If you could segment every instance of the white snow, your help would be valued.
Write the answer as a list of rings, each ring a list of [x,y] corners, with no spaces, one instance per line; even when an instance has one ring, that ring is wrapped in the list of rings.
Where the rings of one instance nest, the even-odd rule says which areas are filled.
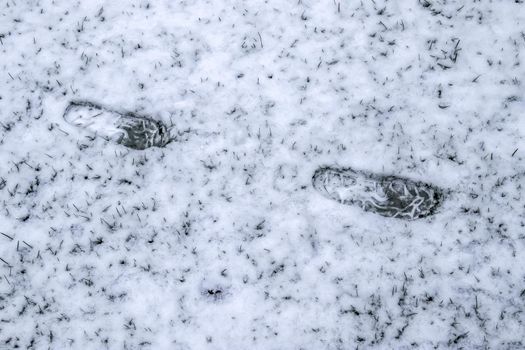
[[[525,254],[524,142],[525,10],[523,1],[454,0],[362,1],[209,1],[199,0],[119,1],[5,0],[0,3],[0,256],[0,349],[355,349],[461,348],[522,349],[525,345]],[[311,187],[311,176],[319,166],[352,167],[378,173],[396,174],[439,186],[450,192],[440,212],[431,218],[413,221],[389,219],[326,199]],[[176,140],[165,147],[134,151],[69,124],[63,118],[64,110],[72,100],[90,100],[118,111],[133,111],[175,125]]]

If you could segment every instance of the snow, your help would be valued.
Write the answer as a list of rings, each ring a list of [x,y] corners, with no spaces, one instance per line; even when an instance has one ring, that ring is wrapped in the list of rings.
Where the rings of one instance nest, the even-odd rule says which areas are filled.
[[[73,349],[227,349],[475,348],[524,348],[525,256],[523,177],[525,173],[523,66],[525,9],[522,1],[309,1],[110,1],[1,1],[0,6],[0,292],[0,348]],[[441,187],[450,192],[438,215],[411,222],[381,217],[322,197],[311,185],[311,176],[319,166],[351,167],[372,172],[400,175]],[[165,147],[135,151],[67,123],[62,116],[70,101],[90,100],[118,111],[133,111],[175,126],[176,139]]]

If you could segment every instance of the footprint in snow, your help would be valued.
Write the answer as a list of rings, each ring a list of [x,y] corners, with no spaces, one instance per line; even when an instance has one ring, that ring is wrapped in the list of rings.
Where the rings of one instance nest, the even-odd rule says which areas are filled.
[[[312,180],[313,187],[324,196],[346,205],[357,205],[366,211],[371,212],[387,217],[411,220],[427,217],[434,214],[442,203],[444,195],[443,190],[433,185],[394,175],[382,175],[364,171],[347,168],[323,167],[315,171]]]
[[[168,128],[160,121],[155,120],[148,117],[142,116],[129,112],[123,113],[111,110],[95,103],[84,101],[74,101],[69,104],[64,113],[64,120],[70,124],[78,127],[86,129],[106,139],[136,150],[143,150],[152,147],[165,147],[172,139]]]

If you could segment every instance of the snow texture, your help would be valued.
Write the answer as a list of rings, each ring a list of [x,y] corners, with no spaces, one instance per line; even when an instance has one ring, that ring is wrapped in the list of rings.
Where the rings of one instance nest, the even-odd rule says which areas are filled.
[[[525,244],[524,145],[525,6],[522,0],[292,1],[191,0],[121,1],[1,0],[0,15],[0,349],[456,349],[523,349],[525,345]],[[312,187],[312,174],[321,166],[347,167],[406,177],[450,191],[438,214],[414,221],[387,218],[325,198]],[[133,150],[65,122],[63,115],[71,101],[91,101],[115,111],[131,111],[172,126],[173,141],[163,147]]]

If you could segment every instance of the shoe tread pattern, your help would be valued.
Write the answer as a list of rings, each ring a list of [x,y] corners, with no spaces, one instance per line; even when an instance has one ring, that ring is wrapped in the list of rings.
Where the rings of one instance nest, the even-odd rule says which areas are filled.
[[[322,167],[315,172],[312,179],[313,187],[324,196],[346,205],[356,205],[367,211],[387,217],[409,220],[413,220],[426,217],[435,214],[443,199],[443,191],[437,187],[427,183],[415,181],[404,177],[389,175],[382,175],[349,168],[342,168]]]

